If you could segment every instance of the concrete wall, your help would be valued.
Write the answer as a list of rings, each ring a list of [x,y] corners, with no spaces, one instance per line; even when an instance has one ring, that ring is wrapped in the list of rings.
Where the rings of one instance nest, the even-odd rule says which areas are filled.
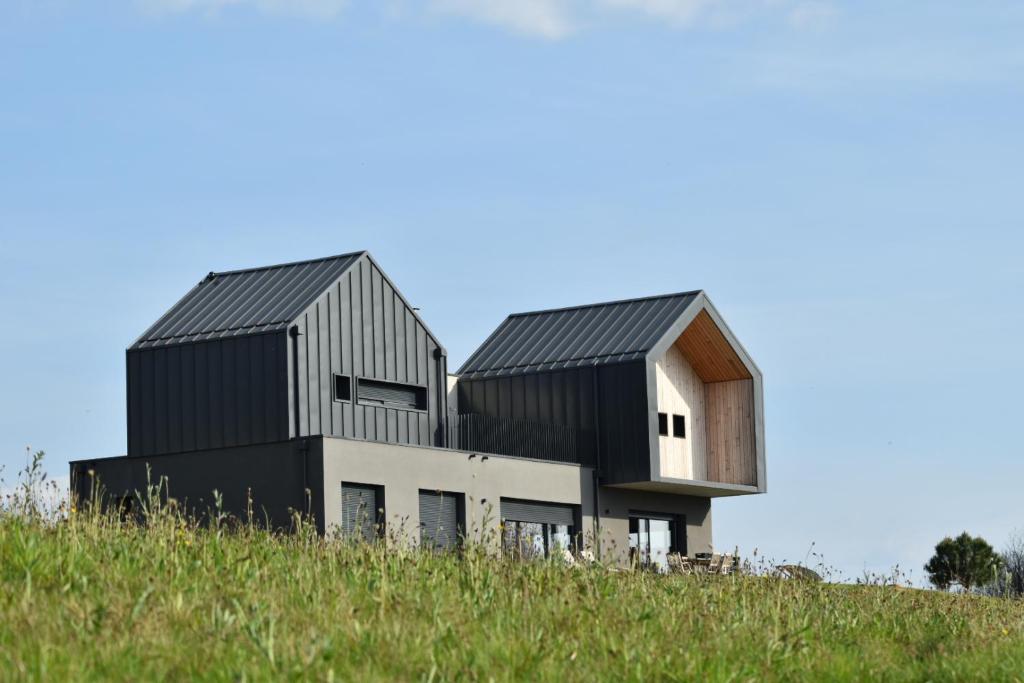
[[[384,504],[389,536],[402,543],[419,543],[418,490],[440,490],[464,494],[467,529],[472,537],[498,547],[501,497],[580,506],[580,528],[586,548],[594,548],[593,469],[575,465],[450,450],[338,438],[313,438],[269,444],[148,457],[123,457],[71,462],[74,493],[81,499],[88,499],[92,482],[99,481],[111,500],[146,490],[148,464],[151,483],[167,476],[170,496],[200,515],[212,507],[214,488],[223,495],[223,510],[245,520],[250,490],[257,521],[268,520],[273,528],[288,529],[291,525],[291,510],[309,511],[315,516],[320,532],[332,533],[340,523],[341,481],[384,486]],[[599,493],[602,558],[628,563],[628,518],[632,512],[685,515],[688,553],[709,552],[712,548],[710,498],[601,486]]]
[[[419,543],[418,493],[420,489],[448,491],[465,495],[466,523],[471,536],[497,546],[500,500],[504,497],[577,505],[581,508],[581,529],[586,547],[593,547],[594,533],[593,470],[575,465],[537,461],[492,455],[486,456],[464,452],[339,439],[323,439],[324,521],[329,534],[340,524],[341,481],[384,486],[385,513],[389,536],[408,543]],[[688,553],[710,552],[712,547],[710,499],[602,486],[599,490],[602,556],[623,563],[628,562],[628,519],[631,512],[685,515]]]
[[[571,464],[552,463],[492,455],[487,456],[457,451],[352,440],[327,438],[323,440],[324,522],[329,534],[340,524],[342,481],[384,486],[386,521],[389,535],[411,543],[419,541],[418,490],[440,490],[464,494],[466,525],[470,536],[491,543],[497,543],[501,497],[508,497],[582,506],[588,510],[592,509],[592,470]],[[589,520],[584,520],[583,528],[589,528]]]
[[[602,558],[607,561],[613,561],[623,564],[628,564],[628,520],[631,512],[670,515],[681,515],[685,517],[687,554],[691,556],[700,552],[712,552],[712,539],[711,499],[707,498],[609,487],[602,487],[600,491]]]

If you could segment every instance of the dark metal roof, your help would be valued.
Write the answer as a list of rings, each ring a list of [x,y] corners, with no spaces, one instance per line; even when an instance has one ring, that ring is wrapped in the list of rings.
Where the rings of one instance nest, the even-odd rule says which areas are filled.
[[[655,345],[698,295],[699,291],[689,292],[535,312],[510,315],[471,356],[457,373],[467,378],[502,376],[575,367],[628,362],[644,358],[649,350]]]
[[[212,272],[145,332],[130,348],[135,349],[267,332],[284,329],[310,305],[366,252],[362,251],[332,257],[265,267],[217,273]]]

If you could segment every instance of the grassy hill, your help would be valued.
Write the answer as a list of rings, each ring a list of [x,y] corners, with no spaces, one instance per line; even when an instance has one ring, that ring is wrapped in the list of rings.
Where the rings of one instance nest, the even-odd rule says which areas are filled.
[[[165,511],[143,527],[80,513],[55,524],[10,514],[0,514],[0,677],[5,679],[188,680],[580,680],[760,680],[1024,680],[1024,603],[876,586],[827,585],[751,577],[682,577],[503,561],[470,549],[463,558],[326,542],[307,529],[279,537],[250,527],[201,529]]]

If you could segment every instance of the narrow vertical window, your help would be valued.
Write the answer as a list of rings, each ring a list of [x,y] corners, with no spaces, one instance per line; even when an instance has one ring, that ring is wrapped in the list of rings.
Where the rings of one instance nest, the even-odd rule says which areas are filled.
[[[673,415],[673,436],[677,438],[686,438],[686,429],[685,416],[679,415]]]
[[[351,382],[348,376],[335,374],[334,377],[334,382],[335,388],[334,399],[338,401],[347,401],[351,400]]]
[[[659,435],[666,436],[669,434],[668,427],[668,416],[666,413],[662,413],[658,412],[658,425]]]

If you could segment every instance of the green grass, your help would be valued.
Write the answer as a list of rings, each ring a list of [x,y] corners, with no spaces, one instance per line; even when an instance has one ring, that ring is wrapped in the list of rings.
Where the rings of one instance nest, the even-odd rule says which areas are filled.
[[[279,536],[246,526],[199,528],[167,510],[155,513],[145,527],[80,512],[57,524],[13,513],[0,514],[0,676],[5,679],[188,680],[580,680],[752,681],[831,680],[1022,680],[1024,669],[1024,604],[1015,601],[876,586],[827,585],[753,577],[683,577],[505,561],[471,549],[462,558],[325,541],[307,529]]]

